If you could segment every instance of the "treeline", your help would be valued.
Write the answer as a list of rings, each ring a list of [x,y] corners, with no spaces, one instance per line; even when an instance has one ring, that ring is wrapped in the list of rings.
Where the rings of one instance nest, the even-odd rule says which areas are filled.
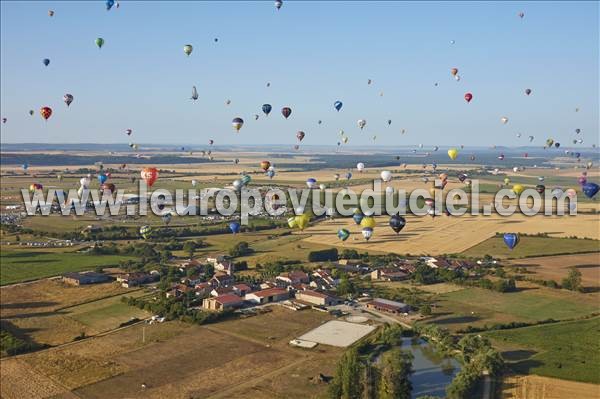
[[[166,318],[168,320],[179,320],[183,322],[191,323],[200,325],[212,323],[234,317],[233,311],[213,312],[205,312],[198,309],[192,309],[185,306],[182,300],[162,298],[155,301],[147,300],[143,298],[126,297],[122,297],[121,301],[127,304]]]
[[[489,326],[486,324],[481,327],[474,327],[470,325],[465,328],[466,329],[457,330],[457,333],[463,334],[476,333],[490,331],[504,330],[528,327],[531,327],[539,325],[550,324],[580,320],[584,320],[599,316],[600,312],[594,312],[592,313],[581,317],[556,320],[551,318],[538,321],[534,322],[517,322],[515,321],[507,323],[496,323]]]
[[[42,346],[33,342],[29,342],[16,337],[6,329],[2,328],[0,331],[0,351],[3,356],[13,356],[19,354],[28,352],[40,349]]]

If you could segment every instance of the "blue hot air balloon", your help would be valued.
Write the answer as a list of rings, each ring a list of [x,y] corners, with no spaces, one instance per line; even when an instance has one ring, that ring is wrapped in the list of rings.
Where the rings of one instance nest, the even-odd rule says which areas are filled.
[[[266,174],[267,174],[268,177],[272,179],[275,175],[275,171],[273,169],[269,169]]]
[[[589,198],[593,198],[598,192],[600,188],[598,184],[590,182],[588,182],[582,186],[582,190],[585,195]]]
[[[100,184],[104,184],[107,181],[108,177],[106,174],[102,173],[100,173],[97,178]]]
[[[335,101],[334,106],[335,109],[339,112],[343,105],[344,104],[340,101]]]
[[[235,234],[239,233],[241,229],[241,227],[240,223],[236,222],[231,222],[229,225],[229,227],[232,233]]]
[[[352,173],[350,172],[348,172],[345,177],[346,177],[347,180],[350,180],[352,177]]]
[[[508,234],[504,234],[503,239],[504,242],[510,250],[514,249],[517,245],[519,241],[519,237],[517,234],[513,233],[506,233]]]
[[[272,106],[269,104],[263,104],[262,109],[263,113],[264,113],[268,116],[272,109]]]
[[[106,3],[106,7],[107,11],[111,9],[112,8],[114,4],[114,0],[107,0]]]
[[[364,217],[364,215],[362,212],[358,211],[356,211],[353,215],[353,219],[356,224],[359,225]]]
[[[22,168],[24,171],[28,171],[27,170],[29,167],[28,163],[24,163],[23,165],[22,163]]]
[[[47,66],[50,64],[50,59],[46,58],[44,60],[43,58],[43,63],[46,67]]]

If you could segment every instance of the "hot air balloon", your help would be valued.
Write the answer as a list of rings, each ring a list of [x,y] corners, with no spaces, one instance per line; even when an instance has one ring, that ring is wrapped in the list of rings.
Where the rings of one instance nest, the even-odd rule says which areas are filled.
[[[500,154],[497,158],[500,160],[504,160],[505,159],[505,155],[504,154]]]
[[[347,180],[350,180],[352,178],[352,174],[351,172],[347,172],[345,176]]]
[[[357,123],[358,127],[362,130],[366,125],[366,120],[361,119],[357,121]]]
[[[241,181],[242,185],[246,186],[247,185],[252,181],[251,176],[244,174],[243,176],[242,174]]]
[[[49,10],[48,13],[49,16],[52,17],[54,16],[55,12],[53,10]]]
[[[46,58],[44,59],[43,60],[43,64],[47,67],[50,63],[50,59]]]
[[[505,185],[508,185],[510,183],[510,179],[507,177],[505,177],[503,181]]]
[[[512,233],[507,233],[503,235],[503,240],[507,247],[511,250],[515,248],[519,242],[519,238],[518,234]]]
[[[465,181],[468,176],[465,174],[460,174],[459,173],[458,178],[461,183]]]
[[[534,139],[534,136],[530,135],[528,138],[531,143]]]
[[[546,145],[548,148],[552,147],[553,143],[554,145],[554,140],[551,138],[550,138],[546,140]]]
[[[263,104],[262,106],[262,110],[265,115],[268,116],[272,109],[272,106],[269,104]]]
[[[353,214],[353,219],[355,223],[355,224],[359,225],[364,217],[364,214],[358,209],[356,209]]]
[[[151,237],[152,229],[150,226],[146,225],[143,226],[139,228],[141,229],[139,231],[142,238],[147,239]]]
[[[349,238],[350,234],[350,232],[346,229],[340,229],[339,231],[338,229],[337,235],[340,240],[345,241]]]
[[[299,142],[301,142],[305,136],[305,132],[302,131],[298,131],[296,134],[296,138],[297,138]]]
[[[389,171],[385,170],[383,171],[382,171],[380,175],[382,180],[385,182],[389,182],[392,178],[392,173]]]
[[[100,186],[100,191],[103,193],[107,192],[111,193],[115,193],[116,191],[116,187],[114,184],[110,183],[105,183]]]
[[[74,98],[70,93],[69,95],[68,93],[63,96],[63,100],[68,107],[69,107],[72,102],[74,99]]]
[[[308,188],[310,189],[314,188],[317,182],[317,180],[313,178],[308,178],[306,182]]]
[[[582,192],[589,198],[593,198],[598,192],[600,188],[598,184],[591,182],[586,182],[582,187]]]
[[[229,229],[231,230],[232,234],[236,234],[240,232],[241,228],[241,226],[239,222],[234,221],[229,224]]]
[[[536,190],[539,194],[543,194],[545,191],[545,186],[540,184],[538,186],[537,184],[535,188]]]
[[[456,76],[458,73],[458,68],[451,68],[451,72],[452,76]]]
[[[157,179],[158,177],[158,171],[156,168],[152,167],[147,167],[142,170],[140,174],[142,179],[145,181],[148,187],[152,187],[152,186]]]
[[[196,86],[193,86],[192,90],[192,94],[190,99],[194,100],[194,101],[198,99],[199,98]]]
[[[528,96],[531,94],[532,90],[528,88],[528,89],[525,90],[525,94]]]
[[[84,177],[80,179],[80,185],[85,188],[89,187],[90,181],[90,179],[86,177]]]
[[[29,110],[29,115],[32,116],[34,115],[35,111],[33,110]]]
[[[472,93],[468,92],[464,95],[464,99],[469,103],[470,103],[473,97]]]
[[[275,175],[276,174],[274,169],[270,169],[266,172],[268,177],[272,179]]]
[[[508,122],[508,118],[506,117],[501,117],[501,121],[504,125],[505,124]]]
[[[96,40],[95,38],[95,43],[99,49],[104,45],[104,39],[102,38],[97,38]]]
[[[281,0],[276,0],[275,2],[275,6],[278,11],[282,6],[283,4],[283,1]]]
[[[295,217],[289,217],[287,221],[288,225],[290,228],[294,228],[297,227],[296,221]]]
[[[292,111],[291,108],[287,107],[283,107],[281,111],[282,115],[287,119],[291,115]]]
[[[367,216],[365,215],[362,219],[360,223],[361,227],[365,228],[374,228],[376,225],[375,219],[371,216]]]
[[[34,183],[30,185],[29,190],[32,193],[36,191],[40,191],[43,190],[43,185],[39,183]]]
[[[310,220],[310,217],[306,214],[300,214],[302,215],[298,215],[294,218],[296,227],[297,227],[302,231],[306,227],[307,227]]]
[[[450,148],[447,153],[451,160],[455,160],[457,158],[458,154],[458,150],[455,148]]]
[[[391,118],[390,120],[389,118],[387,122],[388,124],[388,126],[390,126],[392,122]]]
[[[359,172],[362,172],[365,168],[365,164],[361,162],[357,163],[356,167]]]
[[[393,231],[397,233],[397,234],[405,227],[406,223],[406,219],[403,217],[399,215],[392,215],[389,220],[389,224]]]
[[[43,119],[48,120],[52,114],[53,110],[49,107],[45,106],[40,109],[40,113]]]
[[[186,44],[183,48],[184,53],[188,56],[192,53],[193,49],[193,46],[190,44]]]
[[[335,101],[334,106],[335,110],[339,112],[343,105],[344,104],[340,101]]]
[[[581,130],[582,129],[577,128],[576,130],[575,128],[575,133],[578,134],[580,134]]]
[[[237,132],[241,129],[244,123],[243,119],[238,117],[237,117],[232,120],[232,125]]]
[[[524,12],[519,12],[518,15],[521,19],[524,18],[524,14],[525,16]]]
[[[2,120],[3,123],[6,123],[7,122],[7,118],[3,117]]]
[[[512,190],[516,195],[520,195],[524,190],[524,188],[523,186],[519,184],[516,184],[512,186]]]
[[[373,228],[368,227],[364,227],[361,232],[362,232],[363,237],[368,241],[372,236],[373,234]]]
[[[263,160],[265,161],[261,161],[260,165],[261,169],[266,172],[269,168],[271,165],[269,161]]]
[[[97,178],[100,184],[102,185],[107,181],[108,177],[109,176],[104,173],[99,173],[101,174],[98,174]]]
[[[235,179],[232,184],[235,190],[238,191],[243,187],[243,184],[241,180],[239,179]]]

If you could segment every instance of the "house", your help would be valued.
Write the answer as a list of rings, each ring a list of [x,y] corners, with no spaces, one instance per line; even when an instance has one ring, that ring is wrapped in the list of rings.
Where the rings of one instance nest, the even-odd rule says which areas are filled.
[[[193,289],[184,284],[177,284],[170,290],[165,293],[167,294],[165,294],[167,298],[179,298],[191,291],[193,290]]]
[[[251,287],[244,283],[240,283],[232,286],[233,290],[233,293],[239,296],[243,297],[248,293],[252,291]]]
[[[220,287],[226,287],[234,284],[235,280],[235,276],[224,273],[218,272],[220,273],[217,273],[211,278],[210,283],[213,287],[213,288]]]
[[[209,296],[212,289],[212,287],[209,282],[201,282],[196,284],[195,283],[194,289],[196,296],[205,297]]]
[[[84,272],[82,273],[65,273],[62,277],[63,282],[68,284],[77,286],[82,285],[95,284],[108,282],[114,280],[109,276],[101,273],[91,272]]]
[[[292,272],[283,273],[276,277],[276,282],[278,285],[285,286],[294,285],[304,283],[309,283],[309,277],[307,273],[300,271],[290,271]]]
[[[228,294],[234,294],[233,286],[227,286],[223,287],[219,287],[213,288],[210,292],[210,296],[216,297],[221,295]]]
[[[245,300],[253,303],[254,304],[263,304],[267,303],[276,302],[283,300],[289,299],[289,291],[283,288],[270,288],[258,291],[251,293],[245,295]]]
[[[295,298],[298,300],[316,305],[325,306],[332,306],[338,304],[343,301],[338,298],[334,297],[324,293],[319,292],[312,290],[306,290],[304,291],[297,291],[295,294]]]
[[[194,286],[199,283],[203,281],[203,277],[198,274],[194,274],[188,277],[184,277],[180,280],[182,284],[185,284],[189,286]]]
[[[213,265],[216,269],[217,264],[223,262],[227,261],[232,258],[228,256],[223,254],[220,254],[216,255],[210,255],[206,257],[206,262]]]
[[[406,273],[397,269],[377,269],[371,272],[371,280],[396,281],[400,281],[409,278],[409,275]]]
[[[180,272],[185,272],[187,269],[192,268],[197,268],[201,266],[201,265],[197,260],[193,259],[188,259],[186,260],[180,261],[178,264],[178,268]]]
[[[228,274],[232,274],[235,270],[235,266],[233,262],[226,260],[218,262],[214,265],[215,270],[224,272]]]
[[[369,271],[369,267],[361,262],[351,262],[347,260],[342,259],[336,263],[332,264],[332,267],[344,271],[348,273],[352,273],[363,274]]]
[[[243,306],[244,300],[240,297],[236,295],[232,294],[226,294],[221,296],[205,298],[203,301],[202,307],[207,310],[220,311],[235,309]]]
[[[310,287],[325,291],[335,289],[339,283],[339,279],[333,278],[329,271],[322,269],[318,269],[312,273],[311,278]]]
[[[366,304],[367,308],[369,308],[390,313],[398,314],[399,313],[407,313],[410,309],[409,305],[399,302],[385,299],[381,298],[375,298],[374,300]]]
[[[117,277],[117,281],[120,282],[123,287],[129,288],[156,281],[156,275],[154,275],[142,272],[136,272],[134,273],[128,273]]]

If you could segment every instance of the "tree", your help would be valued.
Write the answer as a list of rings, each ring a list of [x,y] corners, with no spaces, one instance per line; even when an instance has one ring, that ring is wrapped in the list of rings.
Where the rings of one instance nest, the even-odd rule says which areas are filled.
[[[361,371],[362,367],[360,363],[358,351],[356,348],[349,348],[342,356],[338,363],[333,382],[330,387],[329,392],[330,398],[335,399],[359,399],[362,395],[362,388],[360,383],[361,377]]]
[[[356,290],[353,283],[352,282],[345,273],[340,279],[339,283],[337,287],[337,295],[342,296],[344,296],[355,293]]]
[[[567,277],[562,280],[562,287],[569,290],[576,291],[580,291],[582,287],[581,284],[582,276],[581,272],[577,269],[573,267],[570,271]]]
[[[186,241],[182,248],[184,252],[188,253],[188,255],[190,259],[193,257],[196,247],[196,243],[192,241]]]
[[[428,316],[431,315],[432,311],[431,306],[428,304],[424,304],[419,308],[419,312],[424,316]]]
[[[250,248],[250,247],[248,243],[244,241],[241,241],[237,243],[229,250],[229,255],[233,257],[238,257],[248,255],[252,253],[254,249]]]
[[[395,348],[384,353],[381,358],[380,375],[380,380],[378,392],[378,398],[383,399],[410,399],[411,395],[412,387],[409,377],[412,372],[412,362],[413,356],[411,353],[403,351],[398,348]]]

